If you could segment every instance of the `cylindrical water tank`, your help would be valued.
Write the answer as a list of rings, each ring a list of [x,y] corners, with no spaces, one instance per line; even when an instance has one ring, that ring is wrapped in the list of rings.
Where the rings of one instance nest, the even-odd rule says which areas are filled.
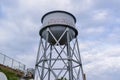
[[[56,40],[60,40],[59,39],[66,29],[67,28],[70,34],[70,41],[77,36],[78,32],[75,27],[76,19],[72,14],[64,11],[51,11],[53,12],[49,12],[44,15],[41,20],[42,24],[43,24],[41,29],[40,32],[40,36],[45,39],[46,39],[47,29],[48,27],[49,29],[56,39]],[[59,42],[60,44],[61,45],[66,44],[67,40],[67,35],[65,32],[64,37],[63,35]],[[50,33],[48,36],[48,42],[54,45],[56,42],[52,35]]]

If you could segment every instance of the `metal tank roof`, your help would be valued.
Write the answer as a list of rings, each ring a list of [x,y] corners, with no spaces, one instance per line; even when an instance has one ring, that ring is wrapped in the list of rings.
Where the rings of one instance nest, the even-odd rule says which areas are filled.
[[[42,24],[45,17],[46,16],[52,13],[58,13],[56,12],[64,13],[68,14],[72,16],[76,24],[76,19],[74,15],[68,12],[59,10],[55,10],[57,11],[51,11],[47,13],[44,15],[43,16],[41,19]]]

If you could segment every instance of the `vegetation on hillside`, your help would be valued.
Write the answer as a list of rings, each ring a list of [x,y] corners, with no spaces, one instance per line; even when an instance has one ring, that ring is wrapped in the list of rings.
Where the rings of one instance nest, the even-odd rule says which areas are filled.
[[[5,69],[0,68],[0,71],[6,74],[6,75],[8,79],[9,80],[19,80],[19,77],[14,73]]]

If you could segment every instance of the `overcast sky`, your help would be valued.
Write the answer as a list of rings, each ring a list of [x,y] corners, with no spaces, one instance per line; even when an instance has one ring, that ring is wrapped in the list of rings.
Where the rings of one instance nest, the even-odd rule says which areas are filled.
[[[76,26],[79,32],[78,36],[80,47],[83,65],[87,78],[87,80],[120,80],[120,0],[0,0],[0,53],[1,53],[5,54],[22,62],[28,66],[29,67],[33,67],[35,63],[38,48],[39,40],[39,31],[41,27],[41,17],[47,12],[55,10],[62,10],[67,11],[71,13],[76,17],[77,21]]]

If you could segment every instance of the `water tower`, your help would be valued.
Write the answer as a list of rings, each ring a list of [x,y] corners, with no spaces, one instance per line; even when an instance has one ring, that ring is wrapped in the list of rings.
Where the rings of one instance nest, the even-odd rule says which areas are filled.
[[[40,35],[40,42],[37,56],[36,65],[36,69],[35,67],[36,72],[36,76],[37,76],[36,80],[38,79],[39,80],[84,80],[84,74],[83,72],[81,60],[79,46],[77,38],[78,32],[75,25],[76,21],[76,19],[72,14],[65,11],[51,11],[53,12],[49,12],[44,15],[41,20],[42,24],[42,28],[41,28],[39,33]]]

